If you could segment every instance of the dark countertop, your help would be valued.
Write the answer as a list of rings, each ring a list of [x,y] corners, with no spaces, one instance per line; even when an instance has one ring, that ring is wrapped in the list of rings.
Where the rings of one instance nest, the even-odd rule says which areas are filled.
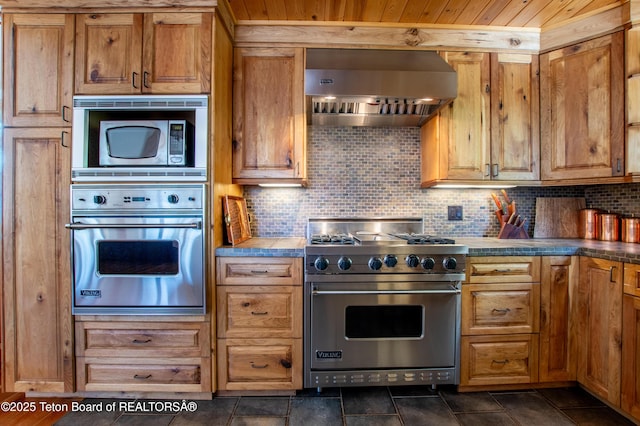
[[[509,239],[487,238],[457,238],[456,243],[465,245],[469,247],[469,256],[528,256],[563,255],[583,255],[631,263],[640,263],[640,244],[577,239]],[[304,257],[305,238],[290,237],[286,238],[257,238],[250,239],[235,246],[226,246],[218,247],[215,251],[216,256],[239,256]]]

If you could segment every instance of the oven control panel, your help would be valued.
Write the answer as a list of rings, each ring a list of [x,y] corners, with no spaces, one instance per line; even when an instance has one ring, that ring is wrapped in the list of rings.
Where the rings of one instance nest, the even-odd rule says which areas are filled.
[[[193,185],[71,185],[71,207],[72,211],[88,210],[93,211],[136,210],[158,209],[162,210],[175,209],[202,210],[204,206],[204,185],[200,184]]]

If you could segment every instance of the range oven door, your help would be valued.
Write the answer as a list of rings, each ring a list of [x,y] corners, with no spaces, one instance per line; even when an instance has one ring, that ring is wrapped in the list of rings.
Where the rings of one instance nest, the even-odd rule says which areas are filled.
[[[202,216],[163,217],[74,217],[69,227],[72,231],[73,290],[73,314],[201,314],[205,313],[204,256],[204,245]]]
[[[315,370],[326,370],[454,367],[458,359],[460,294],[459,283],[382,283],[369,284],[364,288],[353,283],[311,284],[308,288],[310,300],[310,369]]]

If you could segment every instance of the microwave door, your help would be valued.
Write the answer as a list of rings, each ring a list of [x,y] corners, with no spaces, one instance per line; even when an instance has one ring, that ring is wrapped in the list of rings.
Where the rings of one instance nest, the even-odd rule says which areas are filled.
[[[162,166],[167,164],[167,121],[138,123],[134,122],[127,123],[106,121],[101,123],[100,144],[100,166]]]

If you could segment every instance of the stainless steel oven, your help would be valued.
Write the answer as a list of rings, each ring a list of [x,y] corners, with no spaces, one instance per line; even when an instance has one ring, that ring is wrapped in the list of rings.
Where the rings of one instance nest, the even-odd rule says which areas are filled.
[[[205,285],[204,262],[205,245],[204,228],[204,184],[190,185],[71,185],[72,221],[66,226],[72,231],[73,314],[205,314]]]
[[[417,243],[415,238],[410,242],[405,237],[419,234],[402,232],[395,235],[380,231],[379,224],[369,230],[341,232],[326,238],[311,236],[305,252],[305,387],[427,384],[431,385],[459,383],[459,355],[461,283],[464,279],[467,248],[450,240],[434,239]],[[369,224],[356,223],[360,229]]]

